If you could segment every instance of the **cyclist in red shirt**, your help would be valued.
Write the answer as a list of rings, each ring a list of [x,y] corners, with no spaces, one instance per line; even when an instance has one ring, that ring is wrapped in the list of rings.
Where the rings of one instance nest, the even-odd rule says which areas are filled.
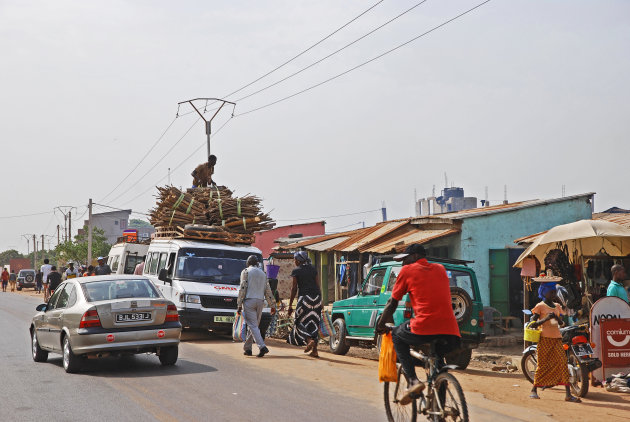
[[[452,304],[449,279],[443,266],[436,263],[429,263],[426,258],[426,252],[423,246],[415,244],[407,247],[404,254],[397,255],[394,259],[403,262],[403,267],[398,275],[390,298],[378,323],[377,332],[383,332],[387,330],[384,323],[393,322],[393,314],[404,295],[408,292],[414,315],[411,320],[403,323],[395,328],[392,333],[393,341],[397,356],[407,377],[408,387],[401,400],[401,404],[406,404],[424,389],[424,384],[417,378],[414,361],[410,354],[410,346],[426,344],[437,339],[444,340],[436,345],[436,352],[442,364],[447,353],[459,347],[461,338],[458,325],[452,309]]]

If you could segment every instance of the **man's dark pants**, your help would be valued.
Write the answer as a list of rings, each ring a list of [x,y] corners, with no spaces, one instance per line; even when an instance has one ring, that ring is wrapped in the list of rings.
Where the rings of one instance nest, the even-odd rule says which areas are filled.
[[[452,335],[418,335],[411,332],[409,321],[404,323],[396,327],[392,332],[392,337],[398,360],[401,364],[404,371],[408,378],[417,378],[414,360],[410,353],[410,346],[417,346],[429,343],[437,339],[444,339],[445,344],[439,343],[436,347],[437,356],[442,360],[449,352],[458,348],[461,343],[460,337]]]

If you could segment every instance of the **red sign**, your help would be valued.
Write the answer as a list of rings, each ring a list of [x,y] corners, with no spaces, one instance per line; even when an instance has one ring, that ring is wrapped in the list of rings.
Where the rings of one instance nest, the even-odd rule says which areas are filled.
[[[106,337],[107,342],[113,342],[115,338],[113,334],[108,334]]]
[[[609,319],[601,321],[600,328],[602,351],[601,358],[604,368],[630,368],[630,318],[624,318],[622,319]]]
[[[159,338],[163,338],[165,336],[165,332],[163,330],[159,330],[157,333],[157,337]]]

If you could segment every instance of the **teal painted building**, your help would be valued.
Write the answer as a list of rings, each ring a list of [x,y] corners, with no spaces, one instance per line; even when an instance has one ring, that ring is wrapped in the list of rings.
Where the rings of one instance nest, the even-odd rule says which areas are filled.
[[[504,315],[513,315],[519,317],[522,309],[523,288],[519,270],[511,268],[523,249],[514,244],[515,239],[544,231],[556,226],[592,217],[594,193],[583,194],[548,200],[534,200],[421,217],[416,221],[451,221],[453,225],[461,227],[459,233],[428,242],[424,245],[430,255],[474,261],[470,266],[476,271],[482,300],[485,306],[494,306]]]

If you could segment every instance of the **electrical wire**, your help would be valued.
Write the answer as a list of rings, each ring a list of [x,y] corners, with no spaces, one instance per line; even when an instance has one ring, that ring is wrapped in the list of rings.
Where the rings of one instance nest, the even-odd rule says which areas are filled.
[[[138,162],[135,166],[109,193],[99,200],[101,202],[105,200],[108,197],[125,182],[142,163],[147,157],[155,148],[175,122],[177,118],[176,116],[170,123],[145,154]]]
[[[423,33],[418,35],[407,41],[349,69],[316,84],[279,99],[236,115],[234,117],[238,117],[261,110],[287,100],[316,88],[334,80],[364,66],[385,56],[417,40],[454,21],[490,2],[492,0],[487,0],[438,25]]]
[[[53,211],[48,211],[44,212],[35,213],[18,215],[6,216],[0,216],[0,219],[9,219],[18,218],[35,216],[48,214]]]
[[[132,189],[143,179],[152,171],[156,168],[156,166],[164,160],[170,153],[188,134],[201,118],[199,116],[193,123],[179,139],[169,149],[157,162],[153,164],[149,170],[142,175],[138,180],[127,189],[110,201],[108,203],[109,205],[124,195]]]
[[[357,215],[370,213],[378,211],[381,211],[380,207],[379,209],[370,210],[358,212],[343,214],[327,216],[307,218],[291,219],[278,219],[274,221],[281,222],[301,221],[310,220],[319,220],[333,218]]]
[[[126,209],[124,209],[110,206],[102,204],[94,203],[93,204],[93,205],[105,208],[121,211],[129,211]],[[149,214],[131,210],[132,212],[132,213],[144,215],[148,216]]]
[[[235,102],[239,102],[262,92],[287,80],[311,68],[333,56],[371,35],[391,23],[423,4],[429,0],[423,0],[389,20],[365,34],[342,47],[329,54],[305,67],[281,79],[258,90],[254,92],[235,100]]]

